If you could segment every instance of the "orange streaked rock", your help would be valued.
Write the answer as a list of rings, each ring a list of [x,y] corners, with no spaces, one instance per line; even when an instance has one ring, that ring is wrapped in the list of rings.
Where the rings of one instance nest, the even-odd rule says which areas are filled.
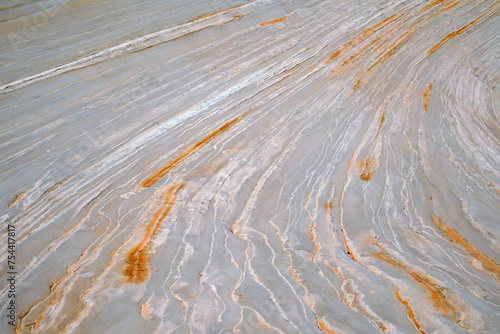
[[[454,229],[447,226],[442,222],[442,220],[435,216],[432,216],[433,221],[444,234],[448,237],[450,241],[460,246],[467,252],[476,260],[480,262],[483,269],[491,273],[495,279],[496,282],[500,284],[500,266],[497,262],[490,258],[485,254],[472,245]]]
[[[426,111],[427,113],[428,103],[430,92],[434,84],[429,82],[424,90],[422,94],[422,107],[425,113]]]
[[[145,282],[150,277],[149,258],[148,250],[152,239],[158,230],[163,220],[169,213],[175,200],[176,194],[183,187],[182,183],[172,185],[163,196],[163,201],[159,208],[154,213],[152,218],[145,228],[143,237],[127,254],[125,260],[126,264],[123,270],[123,274],[125,283],[138,283]]]
[[[393,21],[397,16],[400,11],[397,12],[379,21],[373,25],[363,30],[357,34],[350,40],[343,44],[342,44],[340,48],[331,54],[329,56],[324,62],[325,65],[329,63],[344,51],[347,51],[369,38],[372,34],[376,32],[383,27]],[[358,55],[363,52],[363,48],[354,55],[350,57],[342,63],[341,67],[344,66]]]
[[[344,332],[333,329],[330,329],[324,320],[316,317],[317,326],[323,333],[328,334],[341,334]]]
[[[265,26],[270,25],[281,22],[287,19],[287,17],[286,16],[273,20],[261,23],[260,22],[260,26]]]
[[[352,90],[353,88],[353,90],[359,87],[361,83],[361,79],[358,79],[353,86]]]
[[[500,2],[496,2],[491,5],[474,19],[466,24],[460,28],[449,33],[439,41],[435,44],[427,51],[427,56],[433,53],[440,47],[449,40],[462,33],[468,29],[482,19],[485,18],[486,14],[492,12],[492,16],[498,16],[498,8],[494,8],[500,6]],[[492,9],[496,9],[493,12]]]
[[[361,174],[360,175],[360,179],[364,181],[370,181],[373,173],[375,169],[374,166],[373,159],[371,158],[367,158],[366,160],[362,161],[360,161],[360,170]]]
[[[8,203],[8,207],[10,208],[17,202],[24,197],[25,193],[22,193],[18,195]]]
[[[341,53],[342,49],[339,49],[331,54],[330,55],[327,59],[323,64],[325,65],[332,61],[334,59]]]
[[[416,272],[416,271],[393,259],[381,249],[374,256],[384,262],[402,270],[415,280],[419,285],[427,291],[428,298],[430,299],[434,308],[442,315],[450,319],[455,319],[456,311],[443,292],[443,288],[432,281],[433,279],[424,274]]]
[[[421,327],[420,323],[417,321],[413,310],[409,304],[407,300],[403,299],[400,294],[400,289],[398,286],[395,294],[395,298],[402,304],[406,307],[409,319],[415,326],[418,331],[422,334],[426,334],[426,333]]]
[[[206,144],[212,139],[217,136],[229,129],[232,125],[244,117],[246,115],[241,115],[225,123],[217,129],[211,132],[197,142],[192,145],[186,150],[176,157],[169,162],[160,169],[151,175],[142,182],[141,187],[149,187],[158,181],[162,177],[167,173],[179,162],[191,154],[197,149]]]

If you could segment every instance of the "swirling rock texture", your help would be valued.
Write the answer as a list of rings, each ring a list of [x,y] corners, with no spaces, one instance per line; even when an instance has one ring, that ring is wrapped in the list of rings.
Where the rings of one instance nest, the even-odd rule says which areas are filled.
[[[17,309],[16,331],[23,333],[496,333],[500,331],[500,228],[500,132],[498,116],[500,2],[492,0],[332,1],[141,1],[137,0],[37,1],[2,1],[0,14],[1,60],[0,170],[2,277],[6,277],[7,223],[16,227]],[[1,333],[13,330],[5,318],[9,283],[3,278],[0,283]]]

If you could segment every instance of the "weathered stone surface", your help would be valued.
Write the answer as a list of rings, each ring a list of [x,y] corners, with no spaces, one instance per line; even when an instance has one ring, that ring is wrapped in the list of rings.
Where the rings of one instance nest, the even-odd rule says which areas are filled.
[[[7,225],[15,226],[16,326],[19,333],[493,333],[500,329],[500,266],[499,247],[500,197],[499,60],[500,2],[491,0],[381,1],[140,1],[136,0],[38,1],[4,1],[0,6],[0,213],[1,231],[0,332],[14,331],[6,316],[9,301]]]

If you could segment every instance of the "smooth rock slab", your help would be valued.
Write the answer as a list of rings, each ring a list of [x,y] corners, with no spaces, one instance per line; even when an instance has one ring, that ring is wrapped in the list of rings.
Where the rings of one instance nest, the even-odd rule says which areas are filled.
[[[7,1],[0,6],[0,153],[1,282],[0,286],[1,332],[50,333],[497,333],[500,327],[500,244],[500,198],[499,57],[500,3],[496,1],[248,1],[70,1]],[[15,326],[8,325],[8,306],[15,299]],[[10,295],[9,271],[15,270],[15,298]],[[16,248],[9,255],[9,226]],[[9,269],[8,256],[15,255],[14,267]]]

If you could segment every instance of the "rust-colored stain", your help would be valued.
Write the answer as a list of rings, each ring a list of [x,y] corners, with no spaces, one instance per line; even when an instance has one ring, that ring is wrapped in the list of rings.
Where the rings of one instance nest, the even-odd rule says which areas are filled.
[[[318,253],[320,249],[320,247],[317,241],[316,242],[315,228],[316,224],[314,220],[311,220],[310,228],[309,232],[309,236],[314,246],[314,252],[310,259],[313,263],[314,262]]]
[[[260,22],[260,26],[265,26],[270,25],[281,22],[287,19],[287,17],[286,16],[273,20],[261,23]]]
[[[352,90],[353,89],[354,90],[359,87],[361,83],[361,79],[358,79],[353,86]]]
[[[438,42],[431,47],[427,52],[427,55],[429,55],[436,51],[437,49],[449,40],[462,33],[480,20],[486,16],[486,14],[490,12],[495,6],[499,6],[500,4],[499,2],[496,2],[491,5],[473,20],[466,24],[460,28],[451,32],[444,37]],[[492,16],[497,16],[498,14],[498,7],[495,11],[494,9]]]
[[[376,136],[378,136],[380,132],[382,126],[385,119],[385,115],[383,112],[380,117],[379,125],[378,127]]]
[[[400,14],[403,10],[398,10],[398,11],[391,15],[381,20],[372,26],[363,30],[362,32],[358,34],[358,37],[364,36],[375,32],[395,19],[399,13]]]
[[[370,181],[375,171],[378,166],[378,160],[377,153],[372,151],[372,153],[370,153],[371,157],[366,158],[366,160],[360,159],[358,165],[359,167],[360,179],[364,181]],[[381,113],[379,122],[376,134],[374,138],[379,139],[380,133],[383,123],[385,119],[385,114]]]
[[[273,329],[272,327],[267,324],[266,323],[264,318],[263,318],[259,315],[258,314],[257,318],[259,322],[260,325],[264,328],[269,329]]]
[[[244,15],[238,14],[231,16],[234,18],[239,18],[243,16]]]
[[[400,289],[398,286],[395,294],[395,298],[402,304],[407,308],[408,317],[412,322],[415,326],[418,331],[422,334],[426,334],[427,333],[423,330],[422,330],[421,326],[417,320],[413,311],[407,300],[404,300],[400,295]]]
[[[360,170],[361,174],[360,175],[360,179],[364,181],[370,181],[373,173],[375,169],[374,166],[373,160],[372,158],[368,158],[365,160],[360,161]]]
[[[25,193],[20,193],[22,194],[19,194],[13,199],[8,203],[8,208],[10,208],[17,202],[24,197]]]
[[[246,114],[234,118],[233,120],[232,120],[225,123],[217,129],[211,132],[207,135],[194,144],[189,147],[189,148],[169,162],[157,171],[144,180],[141,185],[143,187],[149,187],[158,181],[162,177],[167,173],[178,163],[195,151],[195,150],[204,145],[212,139],[227,130],[235,123],[244,117]]]
[[[429,200],[433,200],[433,199],[432,195],[430,198],[429,196]]]
[[[340,67],[344,67],[350,62],[354,59],[360,54],[363,52],[363,49],[354,54],[349,57],[341,63]]]
[[[444,0],[435,0],[431,2],[419,10],[418,12],[424,11],[424,10],[437,4],[440,3],[444,2]]]
[[[378,59],[371,65],[367,68],[367,71],[369,71],[378,64],[383,62],[393,55],[410,37],[413,32],[415,31],[417,24],[414,24],[405,32],[396,38],[396,40],[390,44],[386,52],[385,51],[379,59]]]
[[[383,62],[392,56],[401,46],[405,44],[418,27],[423,24],[423,22],[428,20],[439,12],[443,11],[452,7],[459,3],[457,1],[445,7],[440,9],[436,8],[429,17],[423,20],[420,20],[410,25],[410,26],[405,32],[400,35],[393,41],[384,46],[386,50],[373,64],[368,67],[366,71],[370,71],[377,65]],[[443,0],[435,0],[416,12],[414,15],[428,8],[444,2]]]
[[[348,246],[347,237],[345,231],[342,227],[341,230],[343,234],[344,238],[344,245],[347,253],[352,260],[358,263],[360,262],[358,260],[352,251],[349,245]]]
[[[428,103],[430,92],[433,86],[433,83],[428,83],[422,94],[422,107],[425,113],[428,109]]]
[[[455,230],[445,225],[444,224],[441,219],[440,219],[434,215],[432,216],[433,221],[444,234],[448,237],[451,242],[456,244],[460,246],[467,252],[475,259],[480,262],[483,269],[491,273],[498,284],[500,284],[500,265],[492,259],[473,246],[463,237]]]
[[[340,48],[334,52],[330,54],[328,58],[324,62],[325,65],[329,63],[334,59],[341,53],[344,51],[347,51],[351,49],[355,46],[367,39],[374,33],[378,31],[381,28],[389,23],[395,19],[400,11],[399,11],[379,21],[373,25],[363,30],[357,34],[350,40],[342,44]],[[355,54],[343,62],[341,66],[345,66],[348,62],[355,58]]]
[[[316,320],[317,326],[323,333],[328,334],[343,334],[343,332],[331,329],[330,330],[323,319],[319,319],[316,315]]]
[[[443,7],[442,11],[443,11],[447,10],[459,4],[461,2],[458,0],[456,0],[448,4],[444,7]]]
[[[331,54],[330,55],[324,62],[323,64],[325,65],[329,63],[334,59],[341,53],[342,49],[340,49],[336,51]]]
[[[177,192],[183,187],[181,182],[170,187],[163,196],[162,204],[154,214],[150,222],[145,226],[143,238],[126,254],[125,260],[126,264],[123,271],[124,280],[126,284],[133,283],[140,283],[145,281],[150,277],[149,258],[148,249],[153,238],[160,226],[163,220],[169,213],[175,200]]]
[[[443,288],[435,283],[433,283],[429,277],[425,277],[421,274],[392,259],[392,258],[381,249],[380,248],[380,252],[375,253],[375,257],[397,268],[401,269],[414,279],[418,283],[426,290],[431,301],[434,307],[440,314],[454,320],[456,312],[454,308],[448,300],[443,292]]]
[[[376,37],[353,54],[344,60],[340,65],[330,71],[335,74],[336,74],[346,66],[350,63],[356,61],[354,60],[358,60],[370,52],[376,49],[377,46],[380,42],[381,37]],[[351,41],[347,43],[353,43],[352,49],[355,45],[362,43],[365,39],[369,37],[366,37],[355,43]]]
[[[404,45],[420,25],[425,21],[436,15],[439,12],[452,7],[458,3],[457,1],[441,9],[436,9],[429,17],[424,20],[420,20],[410,25],[410,26],[405,32],[401,34],[393,41],[381,44],[385,50],[379,58],[366,69],[367,72],[371,71],[375,66],[385,61],[389,58],[403,45]],[[352,40],[344,44],[341,49],[349,46],[353,46],[360,43],[370,37],[370,35],[393,22],[396,22],[400,17],[404,10],[402,8],[392,15],[378,22],[373,26],[364,30],[360,33]],[[370,43],[355,54],[344,61],[340,67],[344,66],[349,62],[368,52],[369,47],[382,37],[377,37]],[[443,2],[443,0],[438,0],[430,3],[423,8],[417,11],[417,13]],[[339,54],[334,53],[332,59],[336,57]],[[333,74],[339,69],[332,70]],[[388,35],[386,34],[382,34],[381,36]]]

